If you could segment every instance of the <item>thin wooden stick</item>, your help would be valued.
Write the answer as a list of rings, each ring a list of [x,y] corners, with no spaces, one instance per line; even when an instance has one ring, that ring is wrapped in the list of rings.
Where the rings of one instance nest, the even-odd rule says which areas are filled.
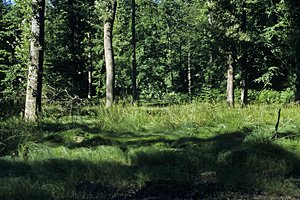
[[[278,113],[278,117],[277,122],[275,126],[275,132],[277,133],[280,120],[280,115],[281,109],[279,109]]]
[[[281,109],[279,109],[278,114],[277,122],[275,126],[275,132],[273,136],[272,135],[271,139],[275,139],[275,141],[278,137],[278,129],[280,121],[280,115]]]

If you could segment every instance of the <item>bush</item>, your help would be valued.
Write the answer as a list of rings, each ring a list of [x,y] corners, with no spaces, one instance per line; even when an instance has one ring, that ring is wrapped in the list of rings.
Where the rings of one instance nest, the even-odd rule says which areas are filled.
[[[252,100],[256,103],[265,103],[269,104],[278,103],[289,103],[293,101],[294,99],[294,93],[292,89],[287,89],[283,91],[268,90],[256,91],[250,91],[249,94],[249,98]]]

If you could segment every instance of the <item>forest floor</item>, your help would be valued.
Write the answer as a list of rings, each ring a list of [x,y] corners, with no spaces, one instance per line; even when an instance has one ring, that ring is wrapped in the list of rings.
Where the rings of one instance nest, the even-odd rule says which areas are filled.
[[[95,107],[84,107],[72,114],[61,106],[46,107],[44,118],[35,124],[29,124],[16,117],[0,121],[0,153],[0,199],[76,199],[85,200],[108,199],[300,199],[300,108],[296,105],[251,105],[245,108],[228,109],[225,105],[198,103],[165,107],[153,107],[117,106],[109,110]],[[277,139],[272,138],[279,108],[282,108]],[[12,150],[16,142],[20,142],[16,147]]]

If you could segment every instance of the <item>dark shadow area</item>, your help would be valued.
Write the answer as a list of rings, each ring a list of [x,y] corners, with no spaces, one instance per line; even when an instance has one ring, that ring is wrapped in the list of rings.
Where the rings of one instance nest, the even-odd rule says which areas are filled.
[[[8,177],[6,176],[13,177],[21,177],[25,175],[32,169],[30,165],[27,163],[19,161],[11,161],[1,160],[0,158],[0,179],[3,177]]]
[[[40,123],[38,127],[40,129],[43,131],[54,132],[58,132],[65,131],[73,129],[81,129],[85,132],[94,133],[99,133],[101,129],[101,127],[97,127],[91,128],[87,125],[76,123],[56,124],[58,123],[48,123],[42,122],[44,123]]]

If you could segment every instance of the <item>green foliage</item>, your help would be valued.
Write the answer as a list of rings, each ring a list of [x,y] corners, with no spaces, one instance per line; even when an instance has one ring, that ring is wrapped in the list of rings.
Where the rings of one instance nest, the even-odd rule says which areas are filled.
[[[298,35],[297,4],[293,1],[246,1],[245,5],[238,1],[186,1],[180,0],[144,1],[136,0],[137,72],[138,91],[142,99],[163,99],[167,96],[177,94],[179,96],[188,94],[189,72],[191,79],[192,96],[197,96],[201,99],[216,99],[220,100],[225,99],[227,58],[229,53],[233,55],[233,67],[236,75],[235,87],[240,89],[242,76],[242,63],[246,57],[248,80],[250,89],[259,90],[266,89],[283,90],[294,87],[295,81],[294,73],[295,55],[294,42]],[[52,91],[65,91],[70,96],[74,97],[86,98],[88,93],[88,71],[92,71],[92,94],[93,98],[105,97],[105,73],[103,49],[103,21],[106,16],[106,11],[111,5],[111,1],[99,1],[83,0],[71,2],[51,0],[47,3],[45,64],[44,77],[44,98],[51,99]],[[27,65],[29,58],[30,0],[26,1],[16,1],[16,4],[1,4],[2,17],[0,21],[1,25],[0,36],[0,74],[2,95],[24,94],[25,89]],[[114,29],[114,49],[116,67],[115,71],[116,77],[115,88],[117,99],[126,100],[131,93],[131,22],[131,1],[125,0],[119,0],[117,8],[117,12]],[[242,17],[246,14],[246,27],[242,27]],[[55,101],[66,98],[57,94]]]
[[[1,91],[4,96],[13,95],[24,95],[26,80],[27,64],[29,60],[29,43],[30,27],[29,22],[30,20],[31,8],[28,0],[24,1],[16,1],[16,5],[7,5],[6,11],[1,16],[4,24],[1,26],[4,30],[0,33],[0,51],[2,52],[0,58],[0,70],[1,84],[0,82]]]
[[[87,96],[87,69],[94,63],[90,60],[89,56],[94,58],[92,47],[94,36],[93,32],[95,29],[91,26],[94,22],[94,11],[93,9],[94,1],[86,0],[70,3],[67,1],[51,1],[47,6],[47,19],[45,27],[46,33],[45,70],[45,83],[55,88],[60,88],[68,91],[68,94],[83,97]]]
[[[252,91],[250,94],[250,99],[251,97],[253,101],[257,103],[268,103],[266,104],[280,103],[285,104],[293,102],[294,98],[294,94],[293,90],[289,89],[282,91],[267,90],[257,91]]]

